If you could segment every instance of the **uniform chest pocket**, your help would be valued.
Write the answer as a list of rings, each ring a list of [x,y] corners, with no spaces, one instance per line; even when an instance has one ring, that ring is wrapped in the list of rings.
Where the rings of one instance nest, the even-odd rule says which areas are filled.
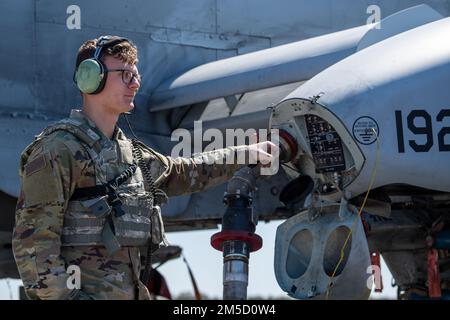
[[[122,207],[125,212],[130,215],[139,217],[145,220],[150,218],[152,210],[153,204],[153,199],[150,195],[146,194],[139,194],[137,195],[120,193],[119,197],[122,203]]]

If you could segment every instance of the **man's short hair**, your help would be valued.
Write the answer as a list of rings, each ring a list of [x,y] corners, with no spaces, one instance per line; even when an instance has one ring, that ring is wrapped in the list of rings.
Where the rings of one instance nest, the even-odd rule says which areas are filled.
[[[102,51],[101,55],[100,60],[104,61],[104,57],[107,55],[117,58],[126,63],[133,65],[138,63],[137,52],[137,48],[132,42],[124,41],[117,44]],[[88,40],[82,44],[78,51],[76,62],[76,67],[77,69],[81,62],[89,58],[93,58],[96,48],[96,44],[100,38]]]

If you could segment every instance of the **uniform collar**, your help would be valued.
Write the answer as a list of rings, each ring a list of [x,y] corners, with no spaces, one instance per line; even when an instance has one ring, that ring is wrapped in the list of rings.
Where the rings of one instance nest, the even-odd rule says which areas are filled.
[[[121,140],[127,140],[127,139],[122,130],[116,125],[114,129],[113,135],[111,140],[102,133],[101,130],[97,127],[95,123],[82,113],[82,111],[77,109],[72,109],[69,118],[77,120],[87,125],[93,130],[100,136],[102,140],[110,141]]]

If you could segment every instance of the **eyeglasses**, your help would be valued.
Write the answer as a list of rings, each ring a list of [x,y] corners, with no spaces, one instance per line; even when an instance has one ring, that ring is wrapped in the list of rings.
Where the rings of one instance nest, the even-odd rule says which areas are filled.
[[[132,83],[135,78],[139,83],[140,85],[142,79],[140,74],[136,74],[133,72],[127,69],[109,69],[105,71],[108,72],[122,72],[122,81],[128,86]]]

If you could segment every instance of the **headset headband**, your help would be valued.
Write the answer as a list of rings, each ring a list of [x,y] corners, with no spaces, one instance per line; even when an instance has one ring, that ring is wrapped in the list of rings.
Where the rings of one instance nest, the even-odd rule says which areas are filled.
[[[96,50],[93,58],[97,60],[100,58],[103,49],[106,48],[111,47],[119,43],[124,42],[130,42],[127,38],[115,36],[103,36],[97,41],[96,46]]]

